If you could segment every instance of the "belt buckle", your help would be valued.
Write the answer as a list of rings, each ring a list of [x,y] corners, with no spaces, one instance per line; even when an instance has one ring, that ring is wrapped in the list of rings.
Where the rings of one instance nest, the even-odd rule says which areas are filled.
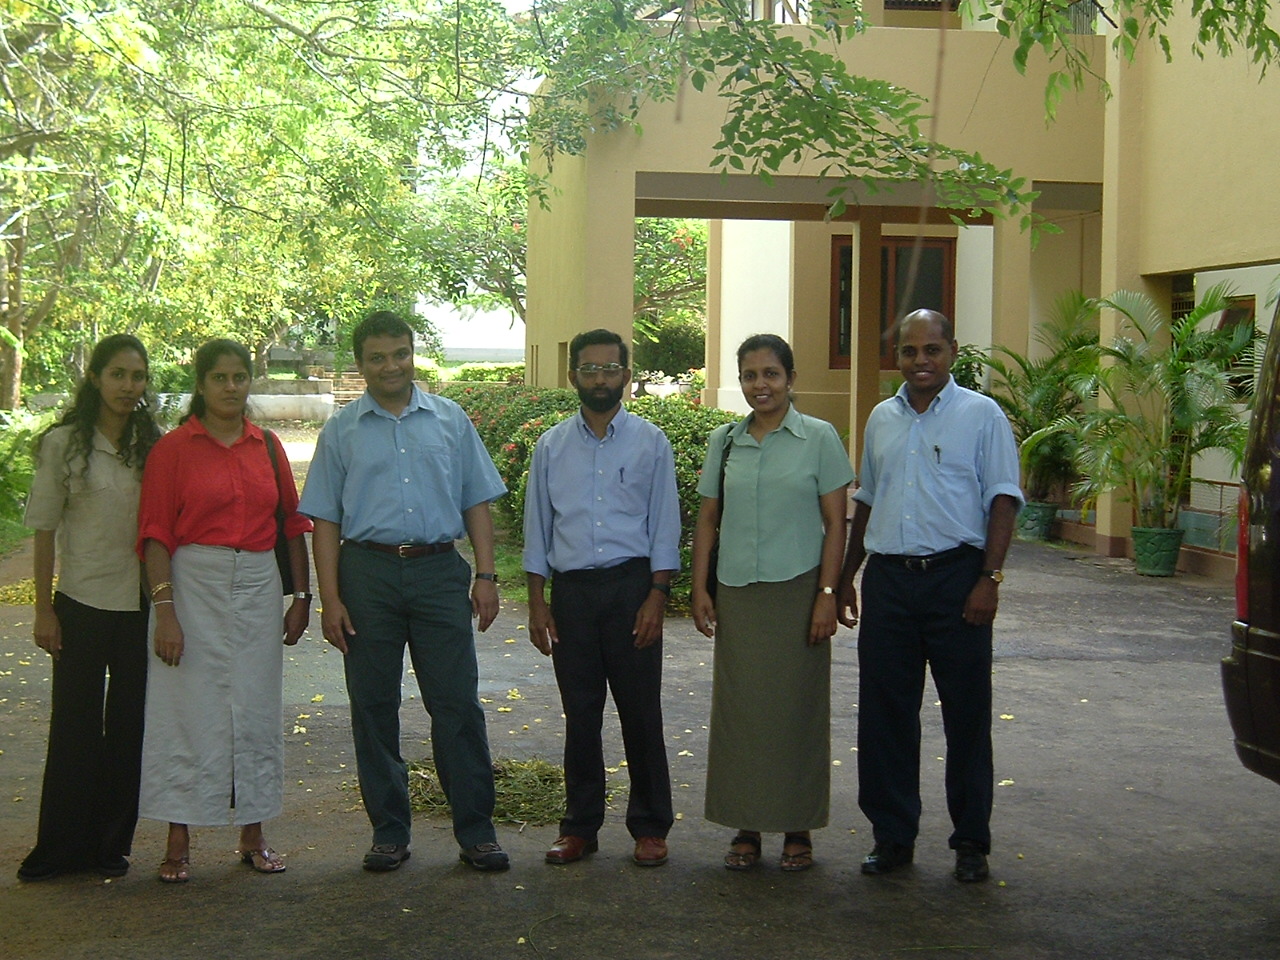
[[[908,558],[906,561],[906,566],[908,570],[916,572],[926,572],[931,561],[927,558]]]
[[[396,546],[396,552],[400,558],[408,558],[409,555],[408,551],[414,548],[414,544],[410,543],[402,543]]]

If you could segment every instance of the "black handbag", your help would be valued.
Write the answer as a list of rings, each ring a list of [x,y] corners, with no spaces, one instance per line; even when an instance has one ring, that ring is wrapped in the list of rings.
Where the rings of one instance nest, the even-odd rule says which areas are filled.
[[[277,502],[276,511],[277,535],[274,550],[277,566],[279,570],[283,595],[292,595],[295,591],[288,542],[285,533],[285,518],[283,508],[283,498],[274,432],[264,429],[268,454],[271,462],[277,489]]]
[[[727,431],[721,459],[719,474],[718,499],[720,503],[719,516],[715,538],[710,551],[707,571],[706,590],[710,597],[715,600],[718,588],[718,577],[717,573],[720,548],[720,538],[719,525],[722,521],[725,498],[724,493],[725,475],[727,462],[732,445],[732,436]]]

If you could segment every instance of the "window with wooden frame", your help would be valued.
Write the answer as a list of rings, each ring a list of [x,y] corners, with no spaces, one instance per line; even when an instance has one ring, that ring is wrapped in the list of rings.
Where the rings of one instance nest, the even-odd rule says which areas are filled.
[[[892,328],[898,317],[915,309],[934,309],[954,320],[955,284],[955,239],[946,237],[924,238],[921,242],[919,265],[913,291],[907,290],[915,238],[885,236],[881,244],[880,370],[897,370]],[[854,237],[845,235],[832,237],[829,355],[831,369],[849,369],[851,356],[853,307],[856,299],[853,283]]]

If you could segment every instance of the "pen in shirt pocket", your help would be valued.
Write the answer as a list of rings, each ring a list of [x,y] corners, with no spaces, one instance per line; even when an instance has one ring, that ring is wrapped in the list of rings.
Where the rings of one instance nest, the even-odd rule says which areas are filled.
[[[625,483],[625,468],[619,468],[619,479],[620,483]]]
[[[940,465],[940,459],[941,455],[940,446],[934,444],[933,448],[935,455],[935,459],[936,463]]]

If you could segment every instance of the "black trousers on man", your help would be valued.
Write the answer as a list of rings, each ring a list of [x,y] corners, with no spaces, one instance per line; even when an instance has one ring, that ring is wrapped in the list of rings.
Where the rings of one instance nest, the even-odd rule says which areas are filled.
[[[551,610],[560,642],[553,646],[553,662],[566,719],[565,749],[566,813],[560,828],[562,834],[594,839],[604,821],[606,785],[602,741],[602,723],[607,690],[611,692],[618,712],[630,780],[626,825],[632,837],[666,837],[673,821],[670,777],[665,747],[661,703],[662,641],[637,650],[633,630],[637,611],[650,592],[651,575],[649,558],[636,558],[610,568],[555,572],[552,579]]]
[[[859,806],[872,823],[874,840],[912,846],[916,840],[920,815],[920,715],[927,663],[938,691],[947,746],[945,778],[947,805],[954,826],[949,845],[954,849],[963,841],[973,841],[989,853],[993,782],[993,759],[991,739],[992,681],[992,628],[963,622],[964,602],[981,575],[983,553],[975,548],[962,547],[926,564],[871,554],[862,578],[861,625],[858,642],[860,677],[858,719]]]

